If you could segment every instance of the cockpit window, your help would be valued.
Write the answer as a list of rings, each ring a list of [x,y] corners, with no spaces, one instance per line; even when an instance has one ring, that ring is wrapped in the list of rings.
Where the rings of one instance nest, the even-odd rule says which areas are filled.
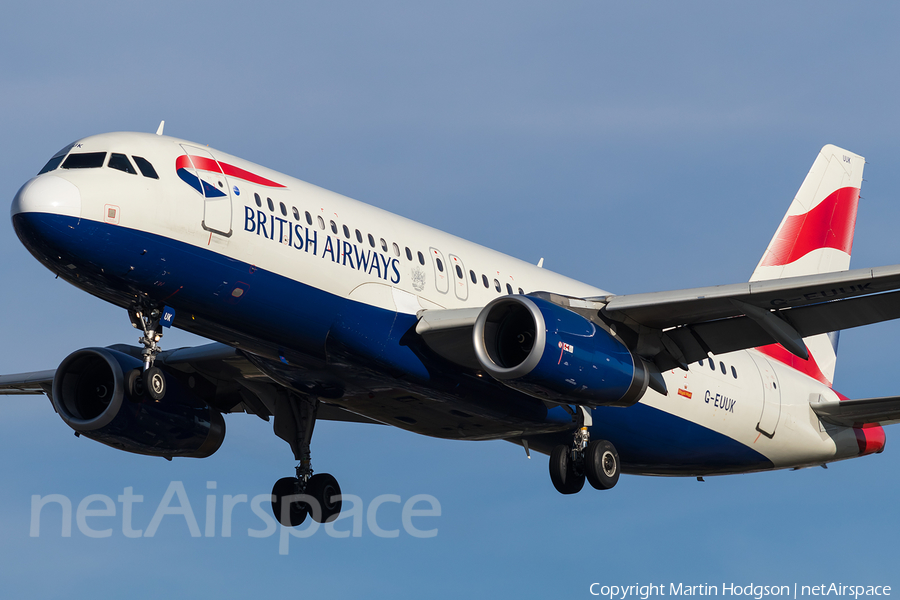
[[[102,167],[106,156],[106,152],[92,152],[88,153],[76,153],[70,154],[62,164],[62,169],[79,169],[98,168]]]
[[[56,153],[52,157],[39,173],[42,174],[56,169],[71,149],[75,146],[75,142],[69,144]]]
[[[154,179],[159,179],[157,173],[151,163],[144,158],[137,156],[132,157],[140,170],[143,176]]]
[[[61,156],[56,156],[50,159],[46,165],[40,170],[39,175],[47,172],[55,170],[60,164],[65,156],[66,155],[59,155]]]
[[[137,172],[132,165],[127,156],[123,154],[113,153],[108,163],[108,167],[131,174],[137,174]]]

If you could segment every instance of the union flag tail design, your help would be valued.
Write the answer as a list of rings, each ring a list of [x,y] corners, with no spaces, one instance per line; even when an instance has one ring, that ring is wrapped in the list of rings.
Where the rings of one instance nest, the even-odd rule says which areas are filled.
[[[826,145],[821,150],[751,277],[750,282],[849,270],[859,196],[865,159],[860,156],[832,145]],[[762,352],[803,372],[829,385],[833,382],[838,336],[837,332],[803,338],[811,357],[806,362],[776,345],[757,348]]]

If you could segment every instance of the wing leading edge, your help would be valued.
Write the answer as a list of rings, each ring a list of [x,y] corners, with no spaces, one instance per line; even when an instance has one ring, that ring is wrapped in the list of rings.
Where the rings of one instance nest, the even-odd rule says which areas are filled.
[[[217,342],[200,346],[175,349],[161,353],[157,359],[157,363],[186,374],[198,374],[207,380],[212,387],[209,400],[221,412],[243,412],[256,415],[267,422],[274,413],[274,399],[280,384],[258,369],[244,353],[232,347]],[[0,395],[46,395],[51,398],[55,370],[43,371],[0,376]],[[332,404],[320,403],[316,419],[326,420],[380,424],[379,422],[348,411]],[[124,353],[140,355],[140,349],[122,344],[109,347]]]

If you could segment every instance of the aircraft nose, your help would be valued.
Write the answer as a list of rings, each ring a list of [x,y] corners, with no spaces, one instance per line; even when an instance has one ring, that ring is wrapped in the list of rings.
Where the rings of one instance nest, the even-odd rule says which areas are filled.
[[[81,217],[81,195],[79,189],[72,183],[56,176],[46,174],[35,178],[26,183],[16,194],[11,207],[11,216],[22,213],[47,213],[77,217]]]

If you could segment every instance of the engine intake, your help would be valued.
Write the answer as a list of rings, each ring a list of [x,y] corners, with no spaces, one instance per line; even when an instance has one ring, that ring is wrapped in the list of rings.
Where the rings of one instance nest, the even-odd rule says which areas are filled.
[[[489,303],[478,316],[473,331],[473,339],[476,355],[482,368],[495,378],[508,386],[533,396],[554,401],[592,406],[630,406],[641,398],[648,387],[649,369],[641,358],[633,355],[622,342],[581,315],[540,298],[525,296],[504,296]]]
[[[52,401],[57,412],[70,427],[84,436],[118,449],[140,454],[170,458],[178,456],[203,458],[211,455],[222,445],[225,433],[225,422],[221,414],[196,397],[174,377],[165,372],[167,393],[158,403],[143,392],[141,375],[142,363],[134,357],[106,348],[87,348],[71,353],[58,367],[52,384]]]

